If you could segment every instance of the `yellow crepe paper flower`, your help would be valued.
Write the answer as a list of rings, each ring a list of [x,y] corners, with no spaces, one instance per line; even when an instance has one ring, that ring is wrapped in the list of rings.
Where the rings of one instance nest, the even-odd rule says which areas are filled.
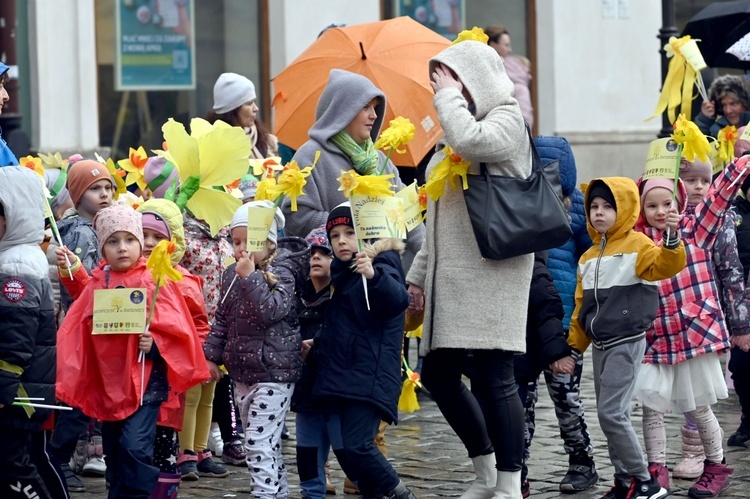
[[[224,186],[232,183],[246,174],[248,170],[248,158],[251,152],[251,146],[242,128],[231,126],[219,120],[213,124],[199,118],[193,119],[190,124],[191,134],[187,133],[184,126],[170,118],[162,127],[164,138],[167,142],[170,159],[177,167],[182,185],[186,184],[191,177],[198,180],[198,187],[186,203],[186,208],[190,210],[196,218],[203,220],[209,225],[212,236],[216,235],[220,229],[230,222],[236,209],[241,205],[241,201],[233,196],[224,189],[216,190],[213,186]]]
[[[426,189],[424,185],[418,187],[419,202],[421,211],[423,211],[427,210],[428,199],[428,195]]]
[[[266,177],[275,176],[277,172],[282,171],[284,167],[281,163],[281,157],[270,157],[263,159],[257,159],[253,158],[249,159],[249,164],[253,175],[261,180]]]
[[[467,173],[472,163],[463,160],[461,156],[453,152],[453,150],[450,146],[446,146],[442,151],[444,157],[432,170],[429,175],[425,188],[426,192],[433,201],[437,201],[444,194],[446,182],[450,184],[454,191],[457,189],[457,177],[461,178],[463,191],[468,189]]]
[[[674,131],[671,138],[683,146],[682,157],[689,161],[694,161],[696,155],[701,161],[708,162],[708,155],[712,150],[711,146],[703,133],[699,129],[696,124],[686,118],[684,114],[680,114],[674,124]]]
[[[170,282],[174,282],[183,280],[183,274],[172,266],[171,260],[171,256],[175,251],[176,247],[176,243],[174,239],[171,240],[161,240],[154,248],[146,263],[147,268],[151,270],[152,278],[157,286],[162,286]]]
[[[276,185],[267,187],[267,193],[278,205],[280,196],[286,196],[290,198],[291,204],[291,212],[297,212],[297,197],[304,195],[303,189],[307,182],[306,179],[311,173],[320,156],[320,151],[317,151],[314,160],[313,165],[300,169],[296,161],[292,160],[286,165],[276,181]]]
[[[60,151],[53,153],[47,154],[39,153],[38,155],[42,162],[43,167],[46,169],[58,169],[67,172],[69,161],[70,160],[62,158]]]
[[[718,134],[718,156],[719,160],[725,163],[729,162],[734,156],[734,146],[739,137],[739,136],[736,126],[732,125],[728,125],[720,130]]]
[[[487,45],[489,39],[488,35],[486,35],[483,29],[475,26],[470,30],[464,30],[459,33],[456,38],[451,44],[454,45],[461,42],[470,40],[473,41],[477,41]]]
[[[44,169],[42,165],[42,159],[30,155],[19,159],[19,164],[24,167],[29,169],[35,173],[41,178],[44,179]]]
[[[147,154],[142,146],[137,149],[129,148],[129,155],[127,159],[119,160],[118,165],[127,172],[126,185],[136,184],[143,192],[147,187],[147,183],[144,177],[145,166],[148,159]]]
[[[388,128],[382,132],[374,147],[386,151],[394,151],[400,154],[404,154],[407,148],[399,149],[414,139],[415,127],[408,118],[399,116],[392,120]]]
[[[375,196],[388,197],[393,195],[392,186],[390,179],[395,177],[395,174],[379,175],[360,175],[352,169],[342,173],[338,179],[340,183],[339,191],[343,191],[345,197],[349,198],[352,195]]]
[[[402,386],[402,390],[398,402],[398,410],[405,412],[414,412],[420,408],[415,391],[417,387],[422,388],[422,385],[420,379],[420,375],[407,368],[406,371],[406,378]]]
[[[256,190],[256,194],[254,199],[257,201],[268,200],[273,202],[275,200],[269,192],[272,188],[276,186],[276,181],[275,177],[268,177],[258,182]]]

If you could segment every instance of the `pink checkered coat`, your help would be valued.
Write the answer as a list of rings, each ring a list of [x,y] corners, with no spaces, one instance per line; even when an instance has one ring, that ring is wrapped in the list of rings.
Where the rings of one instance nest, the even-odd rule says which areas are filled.
[[[713,261],[713,248],[723,224],[725,214],[741,185],[741,181],[734,182],[743,170],[746,160],[737,160],[740,165],[730,164],[712,185],[704,202],[697,205],[694,212],[684,213],[680,226],[681,236],[685,244],[687,253],[687,266],[676,276],[659,282],[659,308],[656,319],[647,333],[647,345],[644,363],[675,364],[704,354],[729,348],[729,337],[716,283],[716,273]],[[663,236],[660,231],[643,223],[635,226],[658,244]]]

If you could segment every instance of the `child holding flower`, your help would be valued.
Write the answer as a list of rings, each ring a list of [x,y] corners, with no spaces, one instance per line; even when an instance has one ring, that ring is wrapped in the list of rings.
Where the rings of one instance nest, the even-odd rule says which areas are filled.
[[[98,212],[93,224],[105,262],[94,270],[90,279],[74,254],[65,248],[59,250],[61,281],[71,288],[72,295],[80,295],[69,311],[58,334],[57,397],[71,406],[78,407],[86,414],[101,420],[104,452],[107,456],[107,479],[110,484],[109,497],[149,495],[157,484],[159,469],[153,465],[153,445],[159,408],[168,397],[169,390],[181,392],[207,379],[209,375],[195,340],[197,335],[188,307],[176,286],[164,285],[160,287],[159,296],[147,331],[139,335],[117,334],[92,335],[94,294],[99,290],[122,288],[146,288],[146,304],[151,303],[156,286],[142,256],[144,241],[140,214],[125,205],[114,205]],[[64,250],[73,261],[72,269],[67,268],[62,254]],[[145,353],[145,358],[139,362],[139,352]]]
[[[293,390],[301,371],[301,341],[297,316],[299,306],[296,294],[298,286],[307,278],[310,251],[307,243],[299,238],[278,238],[278,233],[284,226],[284,217],[277,207],[263,251],[247,252],[249,206],[274,207],[270,201],[255,201],[241,206],[236,210],[230,226],[235,262],[224,273],[216,315],[204,348],[213,380],[217,381],[222,375],[218,366],[223,363],[236,385],[235,393],[245,432],[245,449],[252,482],[250,494],[254,497],[288,497],[287,476],[281,453],[281,436],[284,419],[289,409]]]

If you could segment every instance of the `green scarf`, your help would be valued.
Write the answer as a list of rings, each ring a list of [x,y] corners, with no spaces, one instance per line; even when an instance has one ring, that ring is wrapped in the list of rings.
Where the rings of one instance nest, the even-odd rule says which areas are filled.
[[[353,138],[346,132],[342,130],[329,139],[335,145],[351,159],[355,171],[361,175],[369,175],[376,174],[378,168],[379,158],[371,138],[368,138],[361,146],[355,142]]]

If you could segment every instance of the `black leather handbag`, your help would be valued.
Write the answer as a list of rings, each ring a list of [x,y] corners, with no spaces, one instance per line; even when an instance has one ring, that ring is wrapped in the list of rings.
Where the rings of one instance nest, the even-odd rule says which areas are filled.
[[[468,189],[463,192],[476,240],[483,258],[494,260],[501,260],[558,247],[567,242],[572,235],[568,215],[563,204],[563,198],[559,175],[559,161],[553,161],[543,166],[527,125],[527,132],[533,157],[532,174],[525,179],[489,174],[485,163],[480,163],[481,171],[479,175],[468,175]]]

